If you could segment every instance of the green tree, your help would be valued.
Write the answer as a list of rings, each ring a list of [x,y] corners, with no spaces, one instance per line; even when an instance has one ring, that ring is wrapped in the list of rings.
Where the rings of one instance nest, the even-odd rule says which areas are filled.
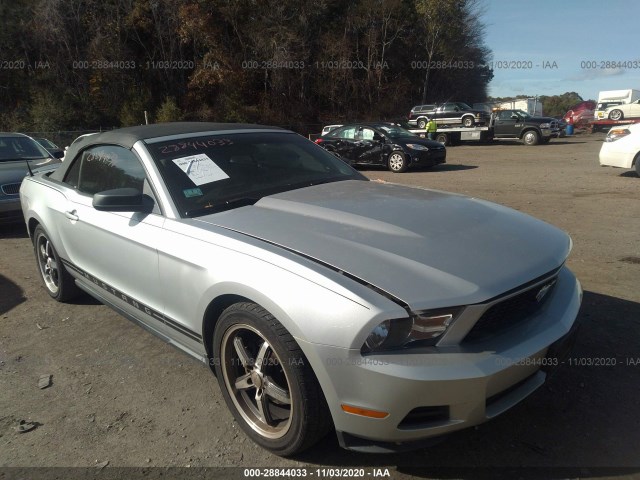
[[[174,97],[167,97],[157,111],[155,115],[155,123],[166,122],[173,122],[182,120],[183,116],[182,112],[178,106]]]

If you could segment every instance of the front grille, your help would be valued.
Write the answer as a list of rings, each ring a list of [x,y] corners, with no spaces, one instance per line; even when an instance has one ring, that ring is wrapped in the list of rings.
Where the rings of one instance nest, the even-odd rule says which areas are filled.
[[[19,193],[20,183],[14,183],[10,184],[6,184],[1,186],[2,192],[6,195],[18,195]]]
[[[513,296],[490,307],[480,318],[462,341],[466,343],[480,341],[501,333],[519,324],[537,312],[546,302],[557,281],[557,273],[555,273],[545,281],[532,286]]]
[[[2,185],[2,192],[6,195],[18,195],[20,192],[20,184],[18,183],[8,183],[4,185]]]

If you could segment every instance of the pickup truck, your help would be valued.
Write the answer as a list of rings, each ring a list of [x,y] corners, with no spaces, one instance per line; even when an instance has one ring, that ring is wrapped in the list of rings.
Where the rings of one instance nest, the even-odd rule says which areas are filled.
[[[435,140],[446,145],[454,145],[462,141],[483,141],[507,139],[508,140],[519,139],[526,145],[536,145],[542,143],[548,143],[551,139],[562,134],[558,120],[548,117],[534,117],[521,110],[508,109],[495,111],[491,114],[487,125],[474,127],[438,127]],[[412,130],[412,132],[422,134],[425,130]]]

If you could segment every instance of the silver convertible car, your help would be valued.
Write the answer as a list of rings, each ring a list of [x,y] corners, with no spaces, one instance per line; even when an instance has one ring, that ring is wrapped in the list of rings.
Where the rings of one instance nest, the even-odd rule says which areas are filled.
[[[565,265],[572,240],[557,228],[513,210],[474,198],[371,181],[314,143],[288,130],[254,125],[199,123],[169,123],[116,130],[81,139],[68,150],[67,159],[58,170],[27,177],[19,191],[40,274],[51,298],[66,302],[82,289],[131,320],[213,368],[226,403],[245,432],[260,445],[280,455],[291,455],[311,446],[333,428],[342,447],[373,453],[420,447],[436,437],[486,421],[514,406],[543,384],[550,368],[556,367],[571,344],[582,294],[580,284]]]

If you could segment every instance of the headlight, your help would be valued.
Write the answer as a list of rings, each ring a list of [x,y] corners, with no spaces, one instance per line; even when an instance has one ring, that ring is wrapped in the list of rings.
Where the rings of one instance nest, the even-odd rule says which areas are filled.
[[[542,129],[546,129],[550,128],[550,123],[543,123],[538,126]]]
[[[612,128],[608,133],[605,139],[606,142],[613,142],[622,138],[630,134],[631,133],[629,129],[625,128]]]
[[[417,144],[407,144],[407,148],[408,147],[415,150],[419,150],[428,151],[429,149],[429,148],[423,145]]]
[[[410,318],[386,320],[377,325],[367,338],[361,349],[362,353],[370,353],[376,351],[393,350],[416,347],[433,346],[452,324],[462,311],[462,307],[449,308],[418,312]]]

